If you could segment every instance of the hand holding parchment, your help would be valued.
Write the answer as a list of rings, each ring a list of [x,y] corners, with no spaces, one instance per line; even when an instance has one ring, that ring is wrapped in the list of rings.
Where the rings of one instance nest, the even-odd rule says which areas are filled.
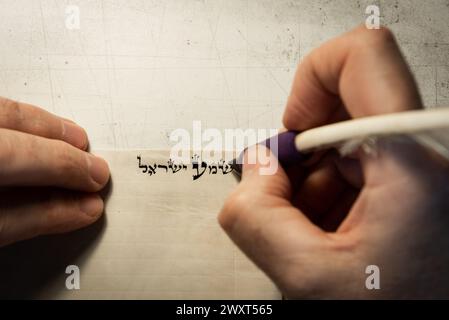
[[[80,228],[92,223],[100,217],[103,210],[103,201],[96,192],[102,189],[109,179],[109,168],[105,161],[86,152],[88,141],[85,131],[73,122],[53,115],[39,108],[0,97],[0,247],[18,241],[45,234],[66,232]]]

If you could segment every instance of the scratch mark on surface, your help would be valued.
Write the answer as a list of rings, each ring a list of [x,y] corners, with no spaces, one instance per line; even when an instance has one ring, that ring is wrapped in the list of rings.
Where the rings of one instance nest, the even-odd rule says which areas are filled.
[[[47,32],[45,27],[43,10],[42,5],[42,0],[39,0],[39,4],[41,19],[41,27],[43,32],[43,36],[45,51],[47,63],[47,67],[48,77],[50,87],[51,101],[52,105],[51,108],[54,113],[55,111],[55,105],[54,96],[53,83],[49,58],[48,51]]]
[[[235,122],[235,126],[238,127],[239,125],[239,120],[237,116],[235,104],[233,102],[230,88],[229,83],[226,76],[224,67],[221,55],[217,45],[216,40],[213,36],[214,32],[210,21],[208,18],[208,23],[209,27],[212,37],[212,42],[216,52],[220,67],[220,70],[222,74],[223,79],[225,83],[225,87],[231,102],[231,106],[233,115]],[[221,15],[222,8],[220,8],[219,14],[217,18],[217,27],[218,29],[218,25]]]
[[[103,28],[103,36],[105,48],[106,59],[106,63],[108,67],[107,76],[107,80],[108,96],[107,98],[109,107],[110,115],[110,121],[109,126],[112,134],[114,147],[117,148],[117,139],[115,129],[115,124],[112,100],[111,82],[109,69],[110,67],[110,59],[111,59],[109,43],[106,37],[106,25],[104,5],[104,0],[102,0],[101,3],[102,20]]]
[[[160,21],[159,30],[156,42],[155,49],[155,56],[159,56],[159,52],[161,41],[165,20],[166,10],[167,4],[168,3],[164,2],[162,13],[162,16]],[[143,146],[147,147],[144,140],[146,136],[145,133],[147,122],[148,120],[149,108],[144,108],[144,117],[143,124],[141,132],[140,145]],[[155,73],[151,73],[151,77],[152,81],[154,81]],[[153,63],[153,67],[156,68],[157,64],[156,60],[154,60]],[[150,17],[148,14],[148,19],[149,21]],[[152,35],[153,37],[153,32]]]
[[[258,58],[256,52],[251,45],[247,39],[240,31],[239,29],[238,31],[240,35],[253,51],[255,54],[255,58],[260,62],[263,67],[273,80],[283,92],[287,95],[288,95],[288,91],[284,88],[274,75],[270,69]]]
[[[438,96],[439,92],[438,87],[438,67],[435,67],[435,106],[438,107]]]

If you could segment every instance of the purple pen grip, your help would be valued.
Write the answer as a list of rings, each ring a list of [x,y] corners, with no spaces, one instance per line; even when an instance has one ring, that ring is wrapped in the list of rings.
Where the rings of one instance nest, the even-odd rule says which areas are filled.
[[[286,131],[270,138],[259,144],[264,145],[271,150],[274,155],[278,158],[279,162],[283,167],[287,167],[298,163],[305,160],[309,157],[309,154],[305,154],[298,151],[295,145],[295,138],[299,133],[295,131]],[[277,142],[277,148],[275,147]]]
[[[293,131],[286,131],[270,138],[258,144],[264,145],[272,151],[272,152],[278,159],[282,167],[286,168],[292,165],[297,164],[309,158],[310,154],[306,153],[302,153],[297,150],[295,144],[295,138],[299,132]],[[237,159],[232,162],[232,167],[239,173],[241,173],[244,154],[245,150],[241,152],[241,153]]]

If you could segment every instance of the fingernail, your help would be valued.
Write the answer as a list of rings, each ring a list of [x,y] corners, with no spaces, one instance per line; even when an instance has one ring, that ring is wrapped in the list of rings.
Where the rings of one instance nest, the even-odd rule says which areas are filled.
[[[109,179],[110,174],[108,165],[105,160],[102,159],[91,154],[87,154],[89,165],[89,173],[92,179],[97,183],[102,186],[106,185]]]
[[[76,124],[75,122],[70,119],[63,117],[61,117],[63,120],[71,123]]]
[[[90,217],[96,217],[100,215],[103,211],[103,209],[104,205],[102,200],[99,196],[95,194],[90,194],[92,195],[87,195],[81,199],[79,206],[80,206],[80,210]]]
[[[72,122],[68,120],[64,120],[62,121],[63,125],[63,139],[67,142],[80,149],[85,150],[87,146],[88,142],[87,134],[86,133],[84,129]]]

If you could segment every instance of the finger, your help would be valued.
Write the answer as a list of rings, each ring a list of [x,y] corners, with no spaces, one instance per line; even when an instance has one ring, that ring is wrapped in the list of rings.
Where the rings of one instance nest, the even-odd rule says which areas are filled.
[[[351,117],[360,117],[383,113],[395,112],[422,107],[421,100],[414,80],[392,34],[387,29],[369,30],[364,27],[360,27],[354,30],[328,42],[315,50],[299,65],[287,104],[283,119],[285,127],[290,130],[303,130],[328,123],[335,119],[335,115],[340,113],[342,101]]]
[[[91,192],[99,190],[103,188],[109,179],[109,169],[107,164],[104,160],[78,149],[62,141],[44,138],[16,131],[5,129],[0,129],[0,186],[54,186]]]
[[[304,261],[304,257],[313,255],[317,252],[321,252],[326,245],[328,240],[324,233],[310,222],[300,211],[292,206],[290,200],[291,187],[288,178],[274,156],[269,151],[267,166],[257,154],[255,161],[249,162],[250,155],[258,150],[267,150],[263,146],[249,148],[246,153],[243,168],[242,181],[227,200],[219,216],[219,221],[221,225],[235,243],[260,267],[281,286],[288,287],[287,280],[289,271],[301,267],[307,269],[308,265]],[[271,165],[277,168],[273,174],[261,174],[263,169]]]
[[[0,97],[0,128],[12,129],[47,138],[62,140],[80,149],[85,150],[88,144],[87,134],[82,128],[71,121],[54,115],[40,108],[28,104],[15,101]]]
[[[323,214],[328,211],[330,207],[334,205],[339,199],[342,192],[347,188],[348,184],[340,175],[335,165],[334,160],[336,156],[330,152],[326,157],[312,168],[308,175],[304,180],[295,197],[295,201],[298,205],[298,207],[310,217],[313,217],[312,221],[318,221]]]
[[[69,232],[86,226],[96,221],[102,214],[104,205],[102,199],[96,194],[77,194],[65,191],[57,190],[28,190],[28,192],[20,189],[15,190],[0,194],[2,201],[0,219],[0,247],[19,241],[32,238],[41,235]]]

